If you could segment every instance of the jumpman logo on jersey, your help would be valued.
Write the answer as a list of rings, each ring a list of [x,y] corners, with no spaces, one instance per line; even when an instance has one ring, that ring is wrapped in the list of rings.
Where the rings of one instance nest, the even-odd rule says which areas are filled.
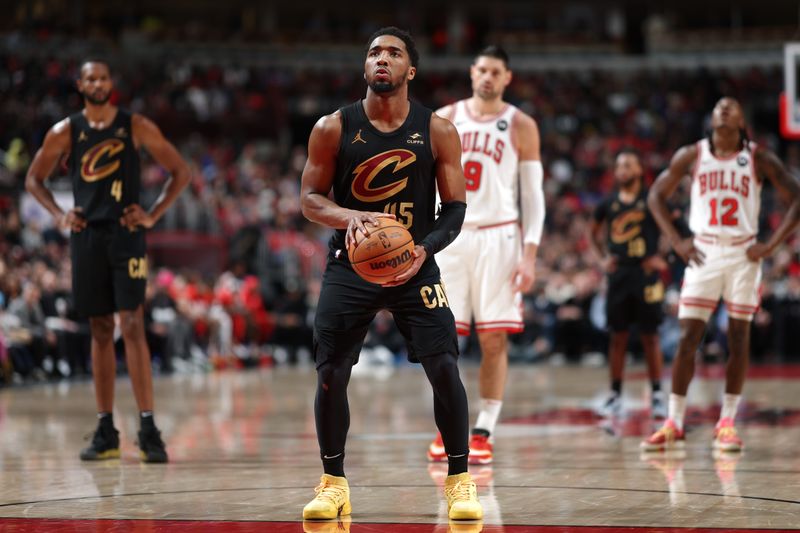
[[[361,131],[363,130],[359,129],[356,135],[352,141],[351,144],[353,144],[357,142],[360,142],[366,144],[366,141],[362,138],[361,133]]]
[[[83,131],[81,131],[78,138],[78,142],[84,141],[88,138],[85,132]]]

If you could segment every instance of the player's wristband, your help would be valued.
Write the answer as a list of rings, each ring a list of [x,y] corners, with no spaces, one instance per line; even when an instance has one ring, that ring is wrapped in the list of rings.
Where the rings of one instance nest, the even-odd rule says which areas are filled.
[[[460,232],[466,212],[466,203],[462,202],[454,201],[452,202],[442,203],[440,213],[435,223],[432,231],[418,244],[424,248],[428,257],[431,257],[453,242]]]

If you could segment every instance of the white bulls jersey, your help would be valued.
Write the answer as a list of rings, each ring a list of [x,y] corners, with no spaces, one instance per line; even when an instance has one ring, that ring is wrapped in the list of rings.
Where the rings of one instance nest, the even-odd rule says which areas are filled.
[[[757,146],[753,143],[746,149],[726,158],[717,158],[711,152],[708,138],[697,142],[698,156],[693,175],[691,190],[690,228],[695,235],[705,234],[721,237],[740,237],[756,235],[758,231],[758,224],[761,201],[761,184],[755,172],[754,154]]]
[[[518,155],[513,142],[512,126],[514,115],[518,109],[507,103],[501,112],[491,117],[480,119],[473,117],[467,107],[466,100],[455,102],[451,119],[460,136],[462,148],[462,163],[465,175],[467,208],[464,223],[465,227],[485,226],[519,220],[518,200]]]

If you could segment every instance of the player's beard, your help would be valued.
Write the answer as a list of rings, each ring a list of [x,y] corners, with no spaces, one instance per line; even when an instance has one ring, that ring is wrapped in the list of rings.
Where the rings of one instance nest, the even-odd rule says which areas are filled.
[[[375,93],[380,94],[384,94],[392,92],[396,89],[397,86],[391,82],[380,82],[373,80],[369,85],[370,89]]]
[[[396,83],[392,81],[378,81],[373,77],[372,81],[368,81],[368,86],[374,93],[379,94],[385,94],[393,92],[401,86],[402,82]],[[406,72],[401,80],[407,77],[408,72]]]
[[[488,101],[492,101],[498,98],[500,94],[499,92],[488,89],[488,90],[478,87],[475,93],[481,100]]]
[[[630,189],[640,177],[634,175],[629,177],[626,179],[618,179],[617,181],[619,189]]]
[[[83,95],[85,101],[90,104],[95,105],[103,105],[107,103],[110,99],[111,95],[111,91],[109,91],[101,98],[97,98],[91,94],[84,92]]]

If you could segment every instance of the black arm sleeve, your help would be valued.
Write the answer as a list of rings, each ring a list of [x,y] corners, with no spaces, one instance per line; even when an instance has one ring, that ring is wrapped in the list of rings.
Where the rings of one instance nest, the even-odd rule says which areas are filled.
[[[425,248],[428,257],[431,257],[453,242],[460,232],[462,224],[464,220],[466,208],[466,203],[462,202],[454,201],[441,204],[441,210],[432,230],[419,244]]]

